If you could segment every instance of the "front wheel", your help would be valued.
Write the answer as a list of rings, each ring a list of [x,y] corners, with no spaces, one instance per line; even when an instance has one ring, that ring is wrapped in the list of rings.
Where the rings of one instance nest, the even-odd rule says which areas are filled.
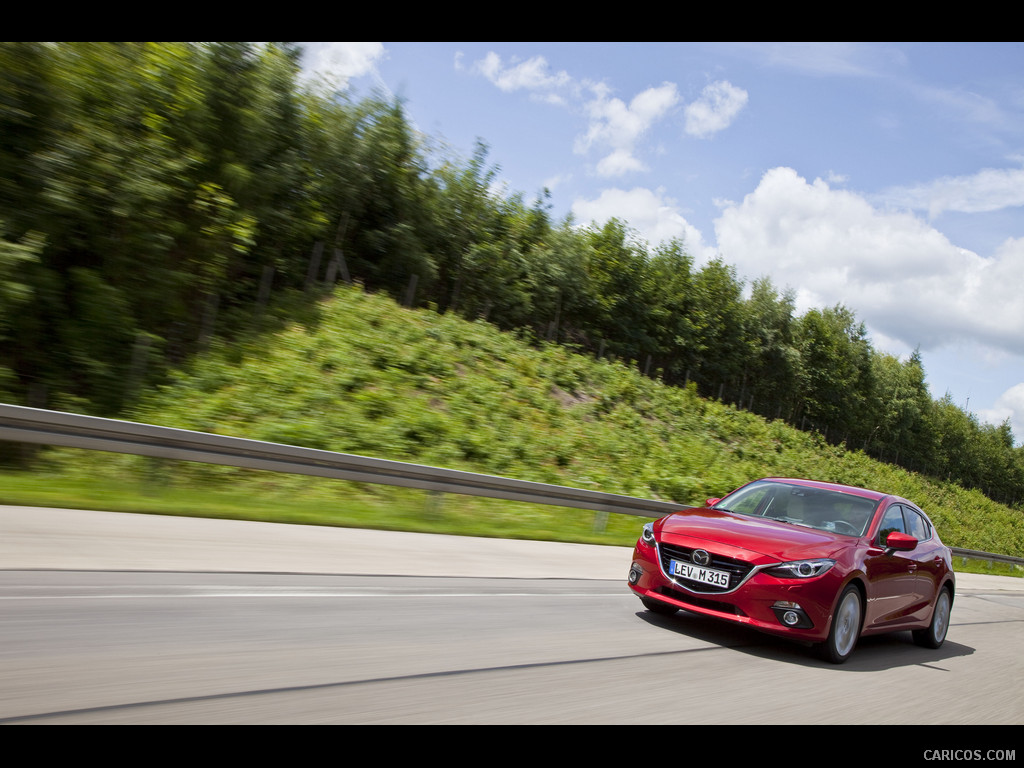
[[[948,589],[941,589],[934,606],[932,618],[928,628],[911,632],[915,643],[926,648],[937,649],[943,644],[948,630],[952,600]]]
[[[828,638],[821,646],[821,652],[825,659],[836,664],[843,663],[848,659],[855,647],[860,634],[862,610],[862,604],[859,590],[852,584],[845,588],[837,604]]]

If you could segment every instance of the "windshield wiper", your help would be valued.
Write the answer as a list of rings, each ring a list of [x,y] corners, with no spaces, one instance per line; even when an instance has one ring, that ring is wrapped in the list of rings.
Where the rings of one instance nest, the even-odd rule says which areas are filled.
[[[770,517],[766,518],[788,524],[793,525],[804,527],[813,528],[813,526],[811,526],[798,520],[786,517]]]

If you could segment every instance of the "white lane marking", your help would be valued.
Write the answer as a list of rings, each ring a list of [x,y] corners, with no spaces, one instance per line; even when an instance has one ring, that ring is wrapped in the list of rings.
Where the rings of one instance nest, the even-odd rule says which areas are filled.
[[[476,598],[521,597],[583,598],[592,597],[633,597],[633,595],[620,593],[547,593],[543,592],[449,593],[428,593],[412,592],[392,593],[388,592],[282,591],[212,591],[208,592],[199,590],[176,593],[151,593],[145,592],[120,594],[64,595],[0,595],[0,600],[116,599],[206,597],[211,598],[250,597],[266,598],[275,597],[297,597],[320,598],[324,597],[345,598],[425,598]]]

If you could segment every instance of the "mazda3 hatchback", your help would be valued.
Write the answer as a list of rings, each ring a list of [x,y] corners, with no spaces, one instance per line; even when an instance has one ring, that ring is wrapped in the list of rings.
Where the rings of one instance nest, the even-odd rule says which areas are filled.
[[[648,610],[668,615],[682,609],[818,646],[827,660],[840,664],[849,657],[861,636],[909,629],[918,644],[938,649],[946,637],[955,590],[951,553],[942,543],[927,515],[909,500],[871,490],[799,479],[767,478],[750,483],[721,499],[709,499],[706,506],[684,509],[646,525],[635,546],[627,583]]]

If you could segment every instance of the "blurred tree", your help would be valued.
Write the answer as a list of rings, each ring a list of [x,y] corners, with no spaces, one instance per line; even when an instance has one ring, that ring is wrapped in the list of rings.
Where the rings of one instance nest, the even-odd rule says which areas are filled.
[[[31,229],[39,230],[42,215],[40,196],[42,185],[37,159],[48,143],[50,126],[56,106],[50,50],[44,42],[0,42],[0,162],[0,209],[3,213],[7,233],[16,240]]]
[[[538,340],[558,340],[598,354],[611,354],[676,384],[696,381],[702,394],[819,429],[871,452],[1012,499],[1024,499],[1024,449],[1015,448],[1009,425],[986,426],[948,400],[930,400],[919,354],[904,362],[875,353],[852,311],[839,306],[794,317],[794,296],[776,291],[767,277],[753,282],[748,300],[734,269],[717,258],[697,269],[679,240],[650,249],[620,220],[580,228],[570,217],[554,226],[546,191],[532,205],[498,187],[499,170],[488,164],[486,144],[479,141],[468,159],[440,156],[408,122],[401,102],[377,97],[356,101],[300,80],[299,50],[294,43],[82,42],[2,42],[0,60],[0,394],[17,402],[117,415],[172,368],[187,363],[209,338],[245,334],[268,301],[280,315],[324,295],[308,288],[342,274],[404,302],[416,287],[415,300],[510,328],[529,328]]]
[[[34,225],[45,239],[38,269],[33,272],[34,301],[22,312],[17,373],[27,387],[72,394],[106,412],[117,410],[123,399],[123,384],[118,371],[124,360],[105,356],[124,352],[122,344],[105,345],[107,331],[132,338],[142,315],[151,320],[169,305],[161,269],[175,230],[174,218],[167,215],[181,167],[177,151],[145,120],[139,63],[145,58],[145,44],[64,43],[47,45],[45,62],[31,56],[24,61],[43,70],[52,89],[42,102],[50,107],[32,117],[44,134],[39,141],[19,147],[21,165],[35,174]],[[101,319],[106,311],[119,322],[107,327]],[[59,354],[47,353],[52,346]]]
[[[780,418],[790,414],[796,405],[795,397],[799,365],[799,353],[794,344],[794,293],[790,290],[780,295],[769,278],[765,277],[753,282],[750,299],[744,304],[744,324],[749,345],[750,360],[745,369],[742,403],[753,403],[753,410],[769,418]]]
[[[30,282],[30,268],[38,264],[39,254],[43,245],[42,238],[36,233],[29,233],[21,242],[7,239],[4,222],[0,221],[0,344],[4,349],[13,344],[12,334],[22,330],[17,318],[34,296]],[[14,359],[1,356],[0,361],[0,396],[7,400],[18,400],[16,381],[11,365],[16,363]]]
[[[667,382],[679,385],[684,384],[692,372],[697,373],[700,364],[695,347],[695,331],[691,314],[695,301],[693,281],[693,258],[685,251],[682,241],[673,240],[658,246],[651,258],[649,274],[650,320],[657,347],[658,364],[662,369]]]
[[[604,344],[610,353],[622,359],[642,361],[646,355],[656,351],[649,313],[650,306],[648,270],[649,266],[646,249],[639,244],[623,222],[613,218],[600,227],[590,227],[581,231],[587,245],[586,276],[587,284],[592,294],[592,313],[588,329],[592,346]]]
[[[866,449],[874,455],[924,470],[928,469],[935,447],[931,414],[933,408],[919,351],[915,351],[906,362],[901,362],[892,355],[877,353],[872,357],[872,378],[873,390],[869,406],[874,418],[874,424],[866,439]]]
[[[458,310],[475,296],[488,293],[481,290],[480,281],[487,279],[488,261],[495,261],[501,249],[499,243],[501,224],[497,207],[492,197],[497,169],[487,165],[488,148],[481,142],[477,142],[472,157],[464,164],[451,159],[446,160],[434,174],[438,190],[433,209],[437,238],[432,244],[438,266],[438,290],[437,303],[440,311]],[[487,288],[499,288],[491,282]]]
[[[865,440],[870,393],[872,389],[871,368],[872,349],[865,328],[848,308],[839,305],[825,310],[811,309],[796,325],[796,345],[799,350],[801,366],[798,377],[802,402],[801,425],[805,417],[811,426],[834,440]]]
[[[742,302],[743,284],[737,278],[734,268],[728,266],[718,257],[704,265],[694,276],[691,316],[693,347],[698,363],[695,378],[702,393],[708,396],[735,400],[739,396],[744,369],[750,355],[744,336],[744,322]]]
[[[562,341],[583,347],[588,339],[586,330],[589,326],[593,302],[589,284],[586,278],[587,247],[569,219],[551,228],[543,238],[531,240],[529,276],[534,313],[531,324],[537,336],[542,339]],[[534,219],[540,216],[539,212],[532,215]]]
[[[433,212],[431,190],[425,181],[424,161],[400,103],[368,102],[361,109],[360,120],[355,124],[354,165],[349,166],[354,172],[349,181],[348,207],[343,211],[343,217],[347,215],[347,238],[351,245],[353,270],[361,275],[368,287],[389,291],[396,298],[403,295],[414,274],[422,288],[429,289],[435,278],[437,270],[434,257],[424,245],[425,236],[431,231],[429,217]]]

